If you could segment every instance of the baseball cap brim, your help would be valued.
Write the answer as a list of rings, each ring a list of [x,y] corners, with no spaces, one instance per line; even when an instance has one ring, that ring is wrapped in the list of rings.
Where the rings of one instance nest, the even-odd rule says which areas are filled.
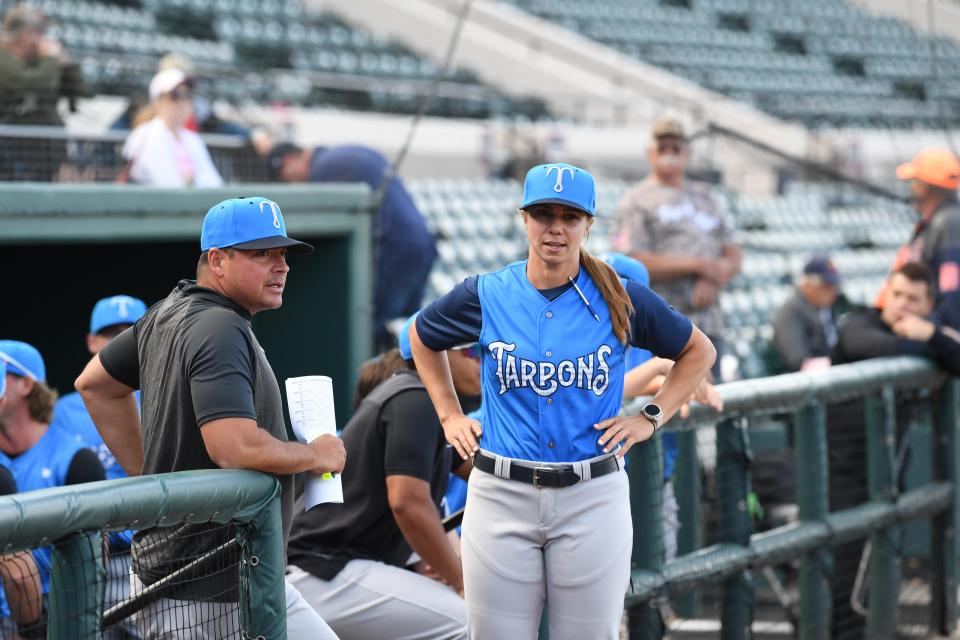
[[[231,245],[230,248],[249,250],[254,250],[280,248],[287,248],[290,253],[299,254],[312,254],[315,248],[311,245],[288,237],[280,236],[274,236]]]
[[[559,198],[543,198],[524,203],[520,208],[525,209],[529,207],[540,204],[555,204],[567,206],[587,214],[588,215],[593,216],[594,214],[584,209],[581,204],[567,199]]]
[[[900,165],[896,169],[896,176],[901,180],[909,180],[914,179],[917,175],[917,170],[913,163],[908,162]]]

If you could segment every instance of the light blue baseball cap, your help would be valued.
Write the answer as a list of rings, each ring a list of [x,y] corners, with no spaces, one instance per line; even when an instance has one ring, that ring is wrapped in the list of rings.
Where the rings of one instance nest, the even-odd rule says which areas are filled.
[[[5,392],[7,366],[4,360],[0,359],[0,399],[4,398]]]
[[[409,331],[412,324],[413,324],[420,313],[420,311],[418,311],[408,318],[400,331],[398,338],[398,344],[401,356],[405,360],[409,360],[413,359],[409,336]]]
[[[31,345],[21,341],[7,340],[0,340],[0,359],[5,361],[8,373],[33,379],[42,382],[46,381],[44,360],[38,350]]]
[[[573,165],[562,163],[553,163],[535,166],[527,172],[525,181],[521,209],[538,204],[558,204],[570,206],[594,216],[596,207],[596,194],[594,177],[588,172]]]
[[[650,279],[648,270],[642,262],[622,253],[614,252],[606,252],[597,256],[612,267],[620,277],[642,284],[649,287]]]
[[[95,334],[108,327],[123,324],[133,324],[146,313],[146,305],[142,300],[126,295],[116,295],[99,300],[92,311],[90,322],[90,333]]]
[[[201,250],[206,251],[212,248],[261,249],[286,248],[293,253],[312,253],[314,249],[311,245],[288,237],[280,208],[275,202],[264,197],[243,197],[225,200],[210,208],[204,218],[201,235]]]

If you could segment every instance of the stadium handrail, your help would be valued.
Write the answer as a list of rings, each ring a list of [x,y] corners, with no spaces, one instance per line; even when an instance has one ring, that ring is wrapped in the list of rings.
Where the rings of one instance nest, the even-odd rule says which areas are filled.
[[[960,382],[945,375],[930,362],[916,357],[876,359],[815,372],[795,373],[717,385],[725,406],[720,414],[702,405],[694,405],[688,418],[671,421],[667,430],[693,436],[695,430],[716,426],[719,541],[664,564],[659,496],[662,475],[660,437],[634,447],[628,462],[635,534],[631,593],[626,597],[630,638],[659,638],[664,631],[657,607],[658,599],[699,588],[710,582],[723,581],[722,625],[725,638],[749,637],[752,618],[752,589],[747,574],[754,569],[794,559],[801,559],[799,638],[829,637],[830,591],[825,575],[831,546],[869,535],[873,549],[869,576],[871,598],[867,621],[867,637],[880,637],[894,629],[899,585],[896,547],[888,542],[893,528],[911,518],[936,517],[931,587],[931,629],[947,635],[957,627],[956,577],[959,555],[954,533],[960,524],[960,494],[956,486],[960,456],[957,419],[960,415]],[[794,454],[797,470],[796,487],[799,521],[754,534],[748,508],[750,448],[746,417],[794,412]],[[828,512],[826,404],[864,398],[870,501],[842,511]],[[933,481],[898,495],[895,471],[894,390],[922,388],[941,391],[932,425],[934,448]],[[636,415],[643,403],[643,398],[623,407],[623,414]],[[678,463],[677,485],[693,480],[680,478],[685,466]],[[689,455],[696,456],[695,438]]]
[[[241,602],[256,602],[256,606],[240,606],[241,626],[251,638],[285,638],[286,617],[275,613],[285,611],[283,579],[284,565],[278,481],[272,476],[253,471],[233,470],[204,470],[146,476],[34,491],[0,497],[0,552],[10,553],[48,544],[53,546],[50,594],[50,638],[95,637],[100,633],[103,585],[105,580],[100,532],[150,528],[185,523],[241,523],[236,532],[241,554],[240,573]]]

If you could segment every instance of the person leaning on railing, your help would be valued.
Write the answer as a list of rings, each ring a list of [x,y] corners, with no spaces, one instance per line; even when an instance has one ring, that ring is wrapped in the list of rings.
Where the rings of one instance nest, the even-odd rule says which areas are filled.
[[[19,491],[23,492],[93,482],[105,479],[104,471],[97,455],[63,431],[50,425],[57,393],[46,384],[46,367],[40,352],[30,344],[13,340],[0,340],[0,359],[6,363],[6,389],[0,411],[0,460],[12,473]],[[52,549],[48,546],[32,549],[31,553],[38,569],[42,593],[47,594],[50,589]]]
[[[28,550],[8,554],[0,555],[0,628],[0,637],[12,637],[15,631],[21,638],[45,637],[44,625],[38,625],[42,611],[42,596],[40,575],[32,556]],[[0,496],[18,493],[16,482],[9,468],[0,462]],[[6,362],[0,359],[0,410],[5,402]]]
[[[706,336],[650,289],[634,283],[623,284],[613,269],[587,252],[582,246],[593,223],[596,198],[593,176],[576,166],[560,163],[536,166],[528,172],[520,211],[529,244],[529,258],[492,273],[471,277],[424,309],[409,331],[413,356],[449,442],[463,458],[474,457],[463,528],[462,559],[470,635],[480,638],[535,638],[546,598],[550,638],[618,639],[629,574],[633,538],[628,486],[622,456],[635,444],[646,440],[679,409],[712,367],[717,353]],[[677,361],[659,391],[639,414],[621,417],[625,350],[629,344]],[[465,416],[455,394],[444,350],[475,340],[482,346],[483,409],[480,423]]]
[[[889,276],[882,293],[882,308],[854,311],[843,317],[840,322],[838,342],[833,354],[833,363],[839,364],[872,358],[905,355],[916,355],[934,360],[940,367],[954,375],[960,375],[960,334],[949,326],[941,325],[933,318],[935,290],[931,272],[927,266],[918,262],[907,262]]]
[[[283,538],[276,543],[285,548],[294,510],[294,474],[307,471],[315,473],[341,472],[346,458],[342,442],[333,435],[323,435],[308,444],[288,441],[279,386],[270,364],[251,327],[253,314],[281,307],[288,274],[287,253],[312,253],[312,246],[288,237],[279,204],[262,197],[228,199],[211,207],[203,221],[196,281],[182,280],[164,300],[152,306],[143,317],[93,357],[75,384],[105,444],[130,476],[200,469],[250,469],[274,475],[279,480]],[[239,572],[235,566],[189,582],[137,614],[144,637],[170,637],[186,626],[194,637],[227,637],[239,634]],[[190,558],[210,553],[233,537],[230,529],[205,523],[141,530],[134,536],[132,586],[157,584],[188,563]],[[285,582],[288,638],[328,639],[337,637],[291,585]],[[142,412],[138,413],[133,391],[141,388]]]

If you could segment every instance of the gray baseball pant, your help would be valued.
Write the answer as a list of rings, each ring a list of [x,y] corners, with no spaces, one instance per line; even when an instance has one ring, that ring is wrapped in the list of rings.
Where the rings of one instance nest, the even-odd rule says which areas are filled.
[[[463,526],[462,553],[470,638],[479,640],[536,639],[544,601],[548,607],[550,640],[618,640],[625,596],[629,579],[633,535],[627,474],[623,470],[560,489],[542,488],[479,471],[471,474]],[[589,460],[576,464],[580,478],[589,478]],[[498,461],[497,468],[506,475],[505,465]],[[524,464],[511,459],[510,464]]]
[[[132,558],[129,549],[122,552],[110,554],[107,564],[107,578],[103,606],[104,611],[129,599],[130,595],[130,570]],[[130,617],[103,631],[102,640],[118,640],[139,639],[140,637],[134,617]]]
[[[375,561],[355,559],[349,562],[333,580],[325,581],[292,566],[287,578],[302,594],[307,601],[335,631],[342,640],[465,640],[467,636],[467,616],[465,603],[452,589],[436,581],[411,571]]]
[[[241,637],[238,607],[237,603],[204,602],[162,598],[135,614],[141,636],[146,640],[218,640]],[[317,613],[307,603],[296,588],[285,581],[285,592],[287,623],[287,639],[292,640],[338,640],[337,636]],[[131,573],[131,587],[134,594],[140,593],[144,587],[136,574]]]
[[[663,524],[664,562],[667,563],[672,562],[676,558],[678,546],[677,539],[680,526],[678,511],[678,506],[672,480],[667,480],[663,486],[661,511]]]

